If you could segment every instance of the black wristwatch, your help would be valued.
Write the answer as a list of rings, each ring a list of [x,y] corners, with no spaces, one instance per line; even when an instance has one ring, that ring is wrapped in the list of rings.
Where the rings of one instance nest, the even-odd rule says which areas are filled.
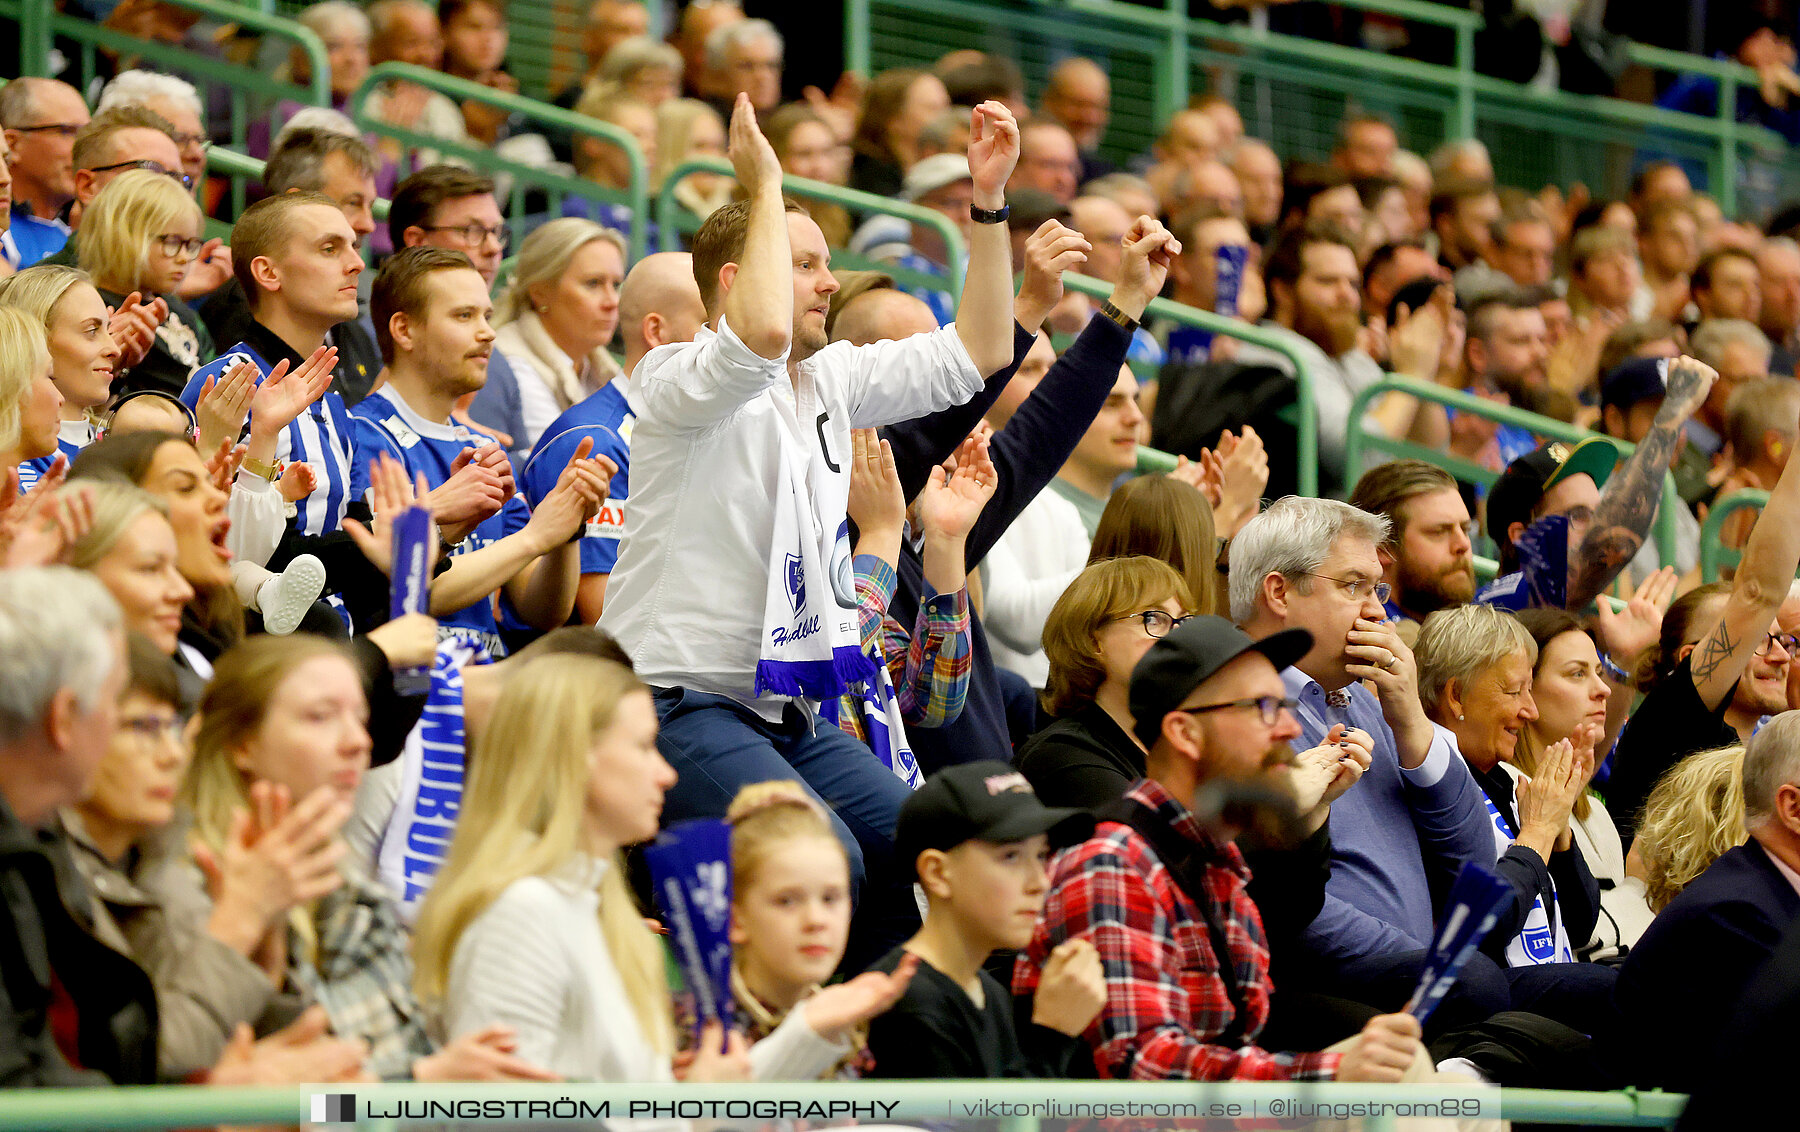
[[[979,224],[998,224],[1003,223],[1008,219],[1010,212],[1010,205],[1003,205],[999,210],[991,210],[983,209],[971,204],[970,213],[972,221]]]

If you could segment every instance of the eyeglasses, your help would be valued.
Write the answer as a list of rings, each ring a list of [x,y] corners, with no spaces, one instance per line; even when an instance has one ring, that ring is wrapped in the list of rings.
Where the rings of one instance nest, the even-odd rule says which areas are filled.
[[[169,169],[159,162],[149,159],[132,160],[91,168],[91,172],[106,172],[120,170],[139,169],[167,176],[179,183],[185,189],[192,189],[194,180],[182,171]]]
[[[154,744],[164,739],[177,743],[181,741],[184,728],[182,720],[176,716],[165,718],[147,716],[121,719],[117,723],[120,731],[127,733],[146,745]]]
[[[1284,711],[1292,711],[1297,704],[1290,698],[1271,696],[1261,696],[1190,708],[1175,709],[1183,714],[1196,715],[1218,711],[1251,708],[1255,708],[1264,726],[1275,726]]]
[[[1792,634],[1768,633],[1760,646],[1756,650],[1755,655],[1762,656],[1771,653],[1777,645],[1791,656],[1800,655],[1800,638]]]
[[[1307,576],[1332,581],[1342,588],[1353,601],[1361,602],[1372,593],[1377,602],[1385,605],[1391,593],[1391,587],[1386,582],[1375,582],[1364,578],[1344,579],[1306,571]]]
[[[197,237],[191,238],[168,234],[155,237],[164,255],[172,258],[185,251],[189,258],[196,257],[206,241]]]
[[[509,233],[504,225],[489,227],[474,223],[461,226],[425,226],[423,230],[432,231],[452,232],[467,246],[479,246],[485,239],[492,238],[501,249],[507,248],[509,241]]]
[[[78,131],[82,128],[81,124],[69,123],[55,123],[26,127],[13,127],[15,131],[21,133],[48,132],[55,132],[64,138],[73,138]]]
[[[191,133],[175,133],[171,135],[179,148],[184,149],[197,146],[203,151],[211,150],[213,143],[210,138],[203,134]]]
[[[1164,637],[1174,628],[1184,623],[1190,617],[1186,616],[1177,617],[1159,609],[1152,609],[1115,618],[1116,621],[1140,621],[1146,633],[1150,636],[1158,638]]]

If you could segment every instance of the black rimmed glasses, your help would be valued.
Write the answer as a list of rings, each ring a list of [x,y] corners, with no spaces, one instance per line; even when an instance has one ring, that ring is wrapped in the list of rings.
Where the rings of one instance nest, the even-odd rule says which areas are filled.
[[[1257,712],[1263,724],[1271,727],[1277,724],[1283,711],[1292,711],[1297,703],[1289,698],[1273,696],[1262,696],[1188,708],[1175,709],[1182,714],[1197,715],[1219,711],[1252,708]]]
[[[1361,602],[1372,593],[1378,603],[1385,605],[1391,593],[1391,588],[1388,583],[1361,578],[1345,579],[1306,571],[1307,576],[1335,582],[1353,601]]]
[[[89,170],[94,173],[127,170],[143,170],[167,176],[174,180],[184,188],[191,190],[193,186],[193,179],[183,171],[169,169],[159,162],[151,159],[139,159],[95,167]]]
[[[1148,635],[1157,638],[1164,637],[1176,627],[1188,620],[1189,616],[1176,616],[1160,609],[1152,609],[1117,617],[1115,621],[1139,621]]]
[[[1800,638],[1792,634],[1774,633],[1768,633],[1756,650],[1755,655],[1764,656],[1772,652],[1778,644],[1790,657],[1800,655]]]
[[[156,244],[166,256],[173,258],[184,252],[190,259],[196,257],[206,242],[198,237],[186,237],[170,234],[155,236]]]
[[[474,223],[458,226],[425,226],[425,231],[448,232],[453,233],[467,247],[478,247],[487,239],[492,238],[501,249],[505,249],[509,242],[509,232],[504,225],[489,227]]]

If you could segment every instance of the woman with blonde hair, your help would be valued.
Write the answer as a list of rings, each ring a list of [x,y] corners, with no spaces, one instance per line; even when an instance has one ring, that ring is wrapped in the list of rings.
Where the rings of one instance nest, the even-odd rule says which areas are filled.
[[[1510,767],[1527,726],[1539,717],[1532,693],[1532,675],[1540,652],[1532,636],[1512,614],[1489,605],[1462,605],[1434,612],[1423,623],[1415,650],[1419,696],[1429,718],[1448,733],[1483,795],[1495,839],[1495,871],[1512,886],[1516,899],[1504,906],[1484,949],[1506,969],[1516,1008],[1546,1015],[1592,1034],[1610,1017],[1614,967],[1574,961],[1575,951],[1588,943],[1599,915],[1599,888],[1570,830],[1572,810],[1591,778],[1601,726],[1586,722],[1540,752],[1535,778],[1520,776]]]
[[[150,388],[181,394],[194,370],[214,357],[214,345],[205,326],[175,291],[204,245],[201,234],[203,218],[197,203],[171,178],[146,170],[127,170],[108,184],[84,210],[78,247],[80,263],[107,304],[117,306],[132,292],[163,298],[169,311],[157,327],[151,348],[142,360],[113,381],[117,393]]]
[[[793,103],[780,107],[764,122],[764,131],[785,173],[834,185],[845,185],[848,175],[849,147],[841,142],[828,122],[812,107],[803,103]],[[842,206],[824,201],[808,201],[808,213],[820,227],[829,247],[847,247],[854,229],[849,213]]]
[[[581,218],[567,217],[550,221],[533,232],[520,246],[512,276],[496,305],[494,346],[510,364],[510,381],[489,380],[472,405],[472,414],[482,423],[510,434],[521,466],[543,432],[562,412],[623,377],[620,365],[605,348],[615,337],[619,319],[619,296],[625,272],[625,242],[616,232]]]
[[[179,570],[176,536],[165,501],[134,485],[99,479],[86,485],[93,523],[68,549],[67,564],[92,572],[120,604],[126,629],[142,636],[171,658],[178,650],[183,610],[196,593]],[[198,691],[197,681],[187,691]]]
[[[23,311],[0,305],[0,468],[20,478],[20,491],[35,483],[38,477],[24,466],[29,462],[47,459],[56,452],[62,397],[52,379],[52,365],[41,323]]]
[[[362,674],[346,647],[317,636],[258,636],[222,654],[200,703],[191,759],[178,799],[192,815],[196,853],[205,872],[221,874],[291,815],[298,815],[315,838],[338,841],[372,751]],[[341,862],[342,848],[322,859],[327,868],[314,874],[308,901],[291,907],[269,907],[251,953],[299,991],[323,1006],[337,1035],[369,1043],[368,1070],[383,1078],[410,1076],[419,1080],[547,1080],[552,1075],[513,1056],[513,1036],[502,1027],[488,1027],[435,1051],[412,991],[413,969],[407,938],[385,891]]]
[[[502,1023],[517,1031],[520,1055],[570,1079],[633,1082],[672,1081],[676,1040],[663,949],[636,909],[624,872],[622,850],[656,835],[665,793],[676,777],[657,749],[657,715],[648,688],[622,665],[588,656],[550,655],[530,661],[503,685],[484,732],[509,741],[483,745],[470,774],[451,850],[420,915],[415,938],[418,993],[447,1036]],[[843,1046],[814,1032],[798,1012],[759,1048],[760,1075],[778,1079],[811,1079],[837,1061]],[[714,1022],[704,1030],[686,1080],[743,1080],[752,1069],[739,1034],[723,1035]]]
[[[682,163],[697,157],[725,158],[727,137],[724,119],[711,105],[694,99],[676,99],[663,103],[656,111],[657,131],[656,159],[652,176],[653,191],[660,191],[671,172]],[[687,211],[702,219],[731,200],[735,183],[729,175],[710,173],[693,173],[683,178],[674,189],[675,198]]]
[[[1659,780],[1646,802],[1627,867],[1644,881],[1647,903],[1653,912],[1660,912],[1689,884],[1722,854],[1746,841],[1743,777],[1744,746],[1740,744],[1696,753],[1680,761]]]
[[[57,449],[69,462],[95,438],[94,413],[110,399],[111,383],[120,365],[121,352],[111,333],[109,309],[85,272],[62,265],[37,264],[0,282],[0,305],[18,309],[39,320],[43,325],[52,364],[52,380],[63,399]],[[33,480],[49,470],[55,457],[32,461]]]
[[[1195,612],[1193,596],[1181,574],[1164,561],[1142,555],[1101,560],[1086,566],[1055,603],[1045,625],[1043,641],[1050,668],[1042,706],[1056,720],[1026,741],[1016,763],[1046,805],[1093,807],[1121,796],[1145,771],[1146,746],[1136,737],[1128,697],[1131,671],[1149,648]]]

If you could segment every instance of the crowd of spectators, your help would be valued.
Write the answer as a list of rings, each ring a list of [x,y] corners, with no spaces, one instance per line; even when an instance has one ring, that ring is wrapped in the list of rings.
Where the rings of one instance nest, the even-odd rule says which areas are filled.
[[[271,107],[260,196],[236,215],[206,183],[208,96],[178,76],[118,66],[95,92],[29,77],[0,88],[9,199],[0,321],[0,1083],[663,1080],[999,1076],[1420,1081],[1700,1090],[1730,1078],[1688,1034],[1756,1033],[1792,982],[1800,897],[1800,435],[1800,216],[1725,216],[1676,162],[1646,163],[1623,201],[1500,183],[1480,141],[1414,154],[1393,121],[1353,109],[1327,162],[1284,161],[1221,96],[1201,95],[1125,162],[1102,157],[1112,98],[1103,60],[1063,59],[1033,103],[1015,62],[970,49],[782,103],[783,33],[724,0],[687,5],[663,44],[638,0],[596,0],[580,40],[586,63],[556,102],[627,133],[656,179],[691,155],[727,156],[733,172],[689,174],[675,193],[696,224],[683,249],[632,259],[625,150],[400,81],[363,111],[446,144],[446,155],[364,134],[340,113],[372,63],[398,59],[512,93],[507,22],[499,0],[323,0],[299,16],[325,42],[335,108]],[[688,1025],[634,862],[661,827],[699,817],[731,823],[734,1031]],[[1508,891],[1495,929],[1425,1026],[1407,1012],[1452,878],[1465,863],[1496,871]],[[453,158],[468,146],[593,182],[553,217]],[[393,616],[394,526],[417,505],[436,527],[424,611]],[[911,202],[945,218],[967,255],[929,225],[783,196],[783,172]],[[1775,103],[1792,91],[1792,45],[1766,20],[1746,35]],[[1703,585],[1701,523],[1741,490],[1766,492],[1719,527],[1734,561]],[[1295,495],[1299,395],[1316,407],[1319,497]],[[1388,373],[1518,410],[1506,422],[1385,384]],[[1434,462],[1353,454],[1358,431],[1429,452]],[[1215,315],[1213,332],[1150,311],[1159,296]],[[1527,80],[1569,57],[1548,23]],[[1143,444],[1178,454],[1172,472],[1138,474]],[[112,22],[168,16],[154,0],[122,0]],[[1103,300],[1064,286],[1070,272],[1100,281]]]

